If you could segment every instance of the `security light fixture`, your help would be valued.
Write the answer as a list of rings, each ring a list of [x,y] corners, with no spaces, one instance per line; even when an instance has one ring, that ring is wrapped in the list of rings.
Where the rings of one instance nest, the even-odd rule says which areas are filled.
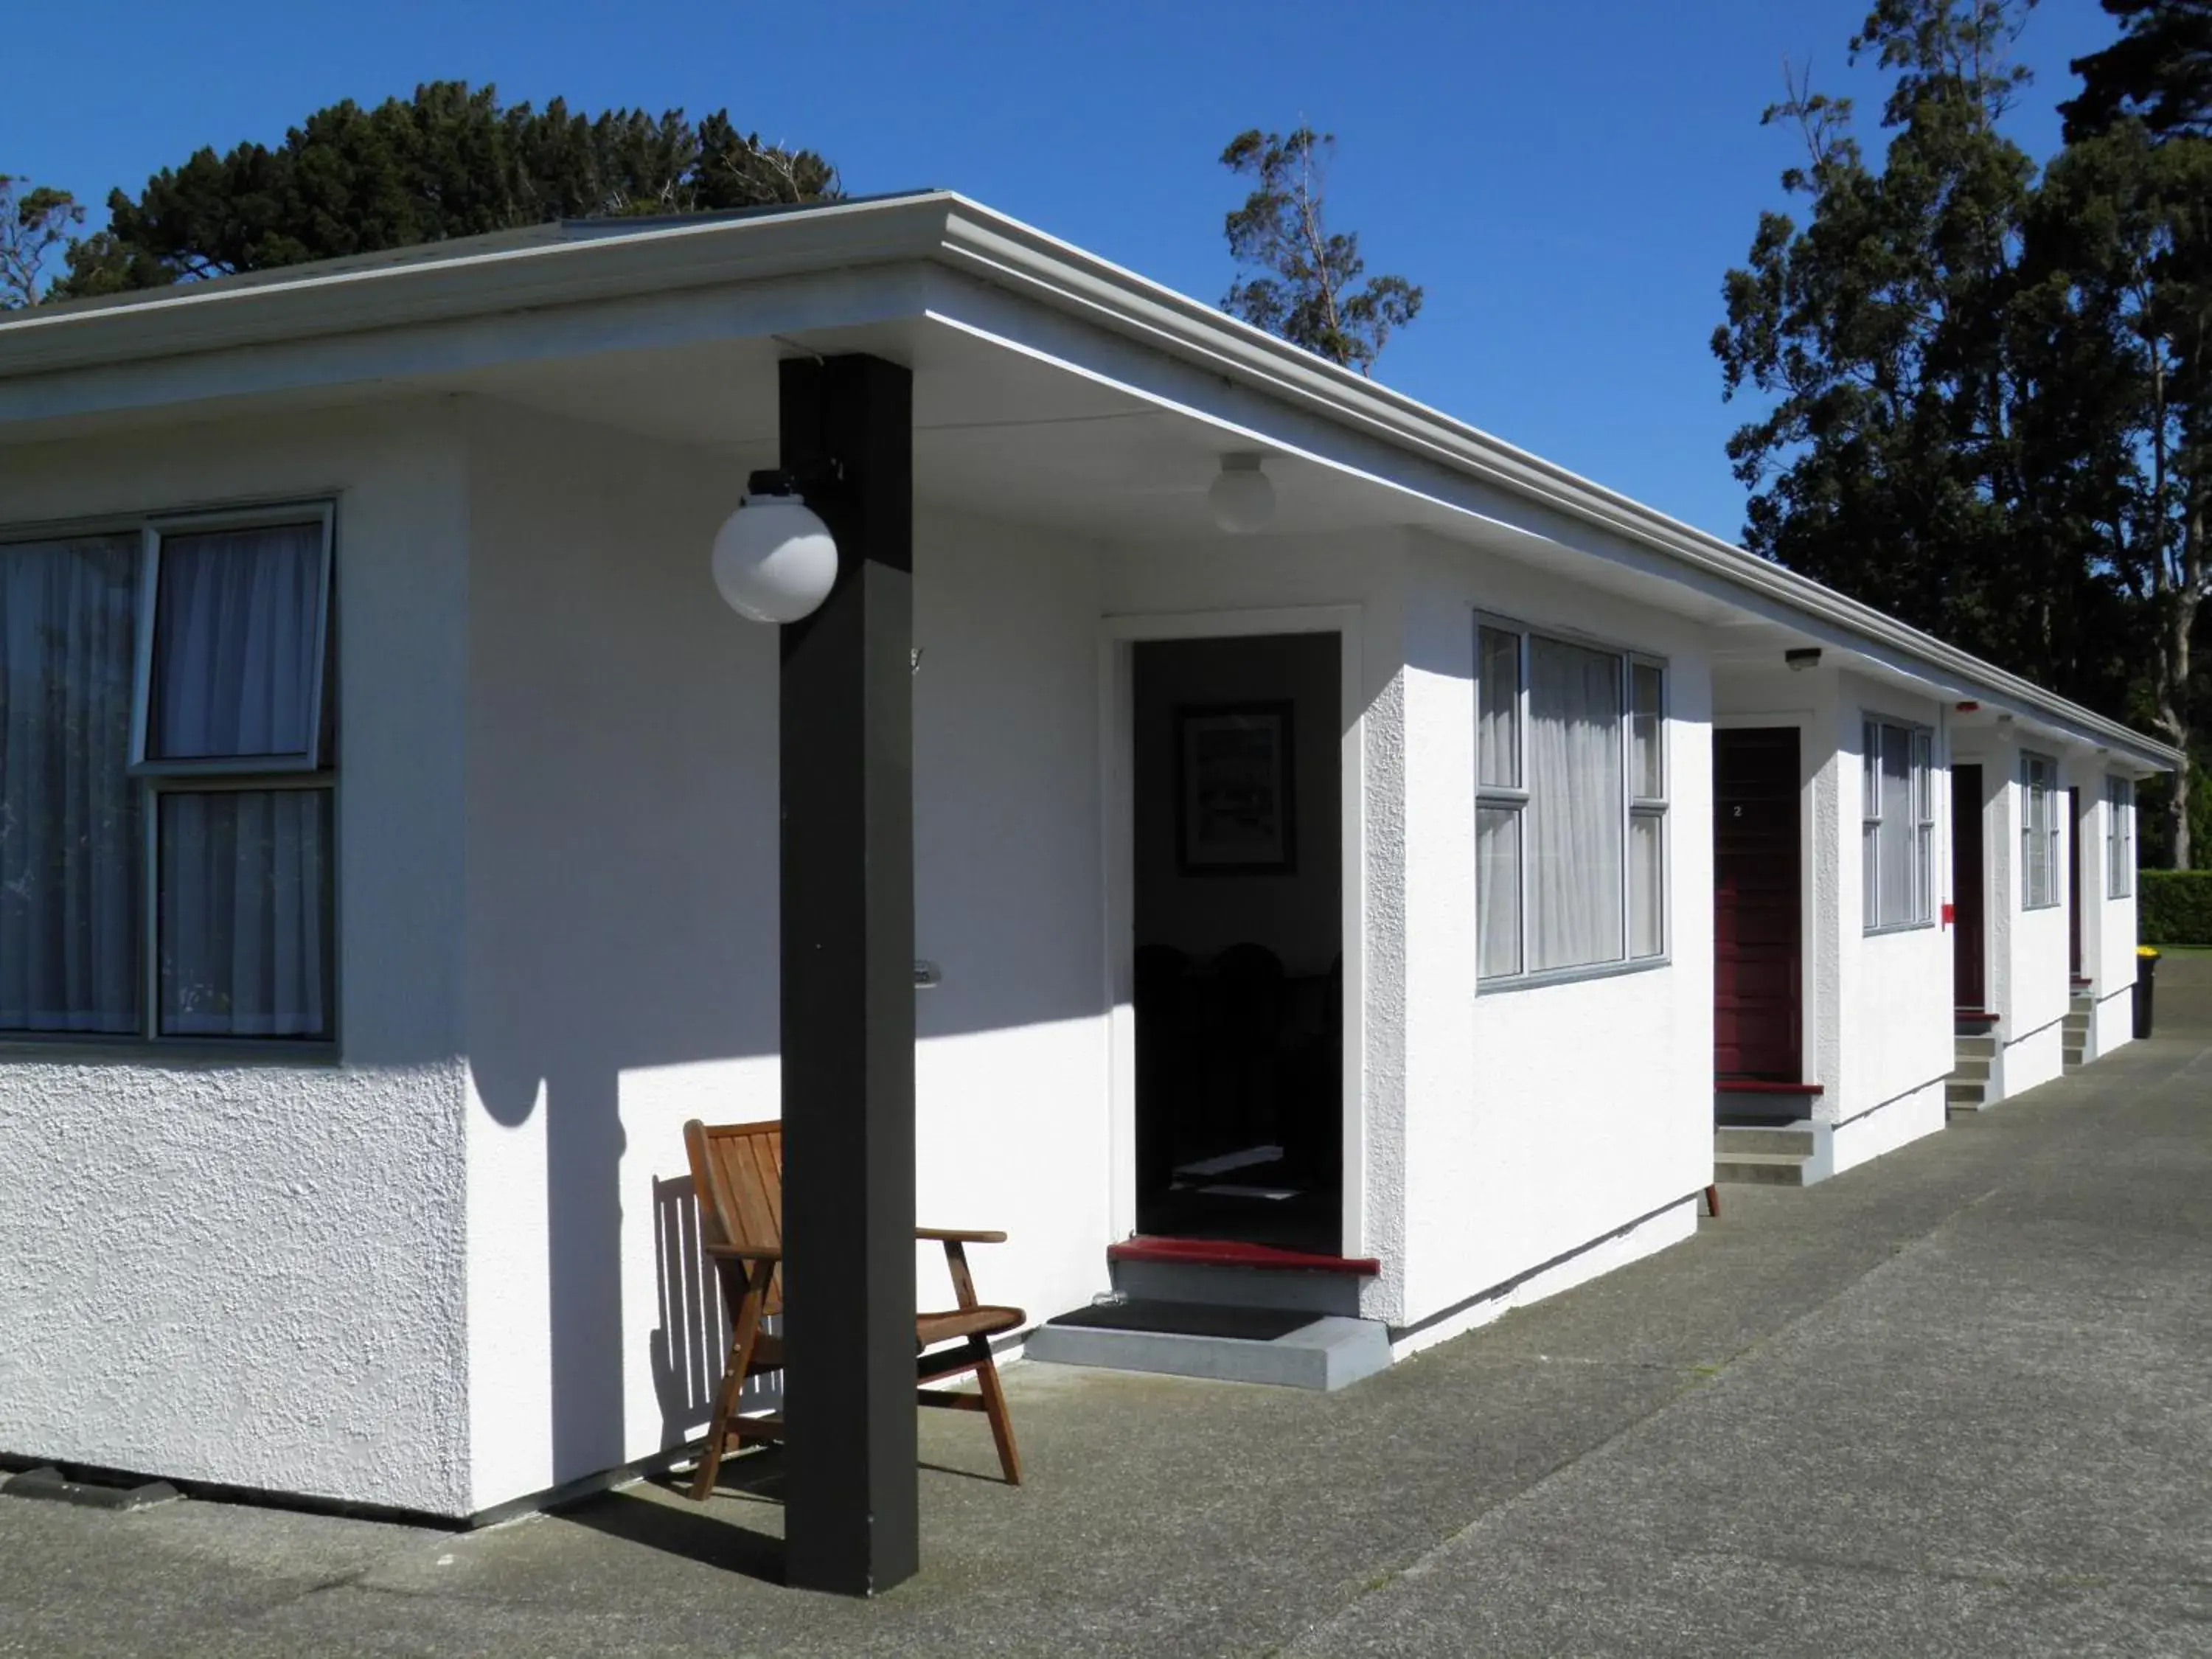
[[[1223,531],[1237,534],[1251,533],[1266,528],[1274,519],[1275,499],[1272,483],[1261,470],[1263,457],[1256,453],[1231,453],[1221,457],[1221,469],[1210,487],[1208,499],[1215,522]]]
[[[1817,666],[1822,657],[1821,647],[1798,647],[1785,650],[1784,658],[1787,665],[1792,672],[1801,672]]]
[[[792,476],[778,470],[751,473],[746,497],[722,525],[713,541],[712,569],[715,583],[726,602],[741,616],[756,622],[780,624],[800,621],[819,607],[833,586],[838,569],[837,547],[826,525],[806,505]]]

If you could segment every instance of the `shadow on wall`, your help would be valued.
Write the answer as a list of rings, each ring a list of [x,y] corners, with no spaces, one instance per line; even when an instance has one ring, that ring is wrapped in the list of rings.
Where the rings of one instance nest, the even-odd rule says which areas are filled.
[[[701,555],[728,507],[725,467],[600,430],[504,409],[477,436],[471,605],[467,1055],[483,1110],[496,1125],[519,1129],[542,1111],[544,1189],[496,1182],[482,1225],[541,1228],[547,1242],[552,1468],[556,1483],[625,1461],[625,1366],[646,1358],[669,1439],[706,1417],[726,1333],[673,1179],[653,1184],[660,1322],[648,1354],[624,1353],[623,1163],[632,1152],[658,1177],[684,1170],[680,1120],[772,1116],[775,1105],[715,1067],[778,1053],[777,635],[736,619],[715,598]],[[917,954],[940,963],[945,980],[916,1009],[924,1038],[1043,1024],[1101,1014],[1096,599],[1049,559],[1027,559],[964,530],[917,549],[916,639],[927,650],[915,684]],[[534,1160],[530,1136],[481,1155]],[[653,1143],[632,1147],[623,1119],[626,1078],[633,1124]]]
[[[719,1267],[701,1249],[700,1213],[691,1177],[654,1181],[655,1261],[660,1322],[650,1339],[652,1379],[661,1412],[663,1444],[674,1446],[703,1434],[712,1413],[730,1340],[726,1307],[717,1281]],[[741,1411],[781,1409],[781,1373],[749,1379],[741,1395]],[[781,1328],[781,1316],[765,1321],[764,1328],[772,1334]]]

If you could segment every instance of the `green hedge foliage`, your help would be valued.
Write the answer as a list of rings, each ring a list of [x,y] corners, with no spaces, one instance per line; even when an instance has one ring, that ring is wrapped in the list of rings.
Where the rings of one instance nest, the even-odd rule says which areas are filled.
[[[2145,870],[2139,872],[2139,938],[2144,944],[2212,945],[2212,870]]]

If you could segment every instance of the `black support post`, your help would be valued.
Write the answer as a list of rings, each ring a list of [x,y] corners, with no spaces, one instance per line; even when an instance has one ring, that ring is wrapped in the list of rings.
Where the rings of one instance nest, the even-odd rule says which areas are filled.
[[[817,613],[781,630],[781,1075],[786,1313],[787,1565],[793,1585],[853,1595],[880,1593],[912,1575],[919,1565],[915,1319],[914,915],[911,683],[912,459],[910,371],[880,359],[855,356],[781,363],[781,460],[833,534],[841,555],[836,586]]]

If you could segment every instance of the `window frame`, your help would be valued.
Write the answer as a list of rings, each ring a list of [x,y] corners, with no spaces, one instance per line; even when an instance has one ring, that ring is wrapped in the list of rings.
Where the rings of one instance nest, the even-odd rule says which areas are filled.
[[[2136,781],[2130,775],[2107,772],[2106,778],[2106,897],[2108,902],[2134,897],[2136,890]]]
[[[141,522],[142,548],[130,772],[137,778],[234,777],[246,775],[314,775],[326,769],[323,746],[325,705],[331,663],[331,621],[335,519],[332,503],[326,501],[288,506],[278,504],[232,512],[208,511],[152,516]],[[308,687],[307,746],[303,754],[169,759],[149,757],[155,685],[156,635],[162,544],[169,537],[319,523],[322,544],[316,577],[315,657]]]
[[[1931,726],[1879,711],[1862,708],[1862,936],[1871,937],[1933,928],[1937,925],[1936,879],[1935,847],[1937,837],[1935,732]],[[1913,916],[1902,920],[1887,920],[1881,915],[1881,827],[1887,822],[1881,797],[1881,763],[1888,730],[1905,733],[1907,761],[1908,842],[1913,863],[1911,882]]]
[[[2061,785],[2057,758],[2024,748],[2020,750],[2019,778],[2022,793],[2021,820],[2021,906],[2023,912],[2057,908],[2063,905],[2059,872],[2062,861],[2061,817],[2057,803]],[[2034,898],[2033,885],[2040,860],[2048,895],[2039,902]],[[2048,782],[2039,787],[2034,774],[2039,766],[2048,769]],[[2040,823],[2038,812],[2039,799],[2041,803]]]
[[[137,940],[141,1003],[137,1030],[131,1032],[0,1031],[0,1054],[147,1055],[279,1066],[336,1064],[342,1054],[343,996],[343,901],[337,880],[343,836],[335,741],[326,741],[335,712],[337,502],[318,495],[181,511],[144,512],[0,526],[0,559],[14,547],[73,538],[138,536],[140,564],[135,614],[131,728],[124,775],[138,795],[139,915]],[[161,1001],[161,809],[164,796],[190,793],[249,793],[315,789],[331,795],[327,859],[332,873],[328,936],[331,1005],[325,1033],[305,1036],[164,1032]],[[321,551],[317,579],[315,665],[310,685],[307,755],[167,761],[145,759],[152,692],[151,676],[161,536],[310,523],[321,526]]]
[[[1670,967],[1673,914],[1669,898],[1672,867],[1671,803],[1671,665],[1668,658],[1579,630],[1526,622],[1478,608],[1473,614],[1474,733],[1474,771],[1477,831],[1484,811],[1509,811],[1516,815],[1518,945],[1516,971],[1486,975],[1480,969],[1480,918],[1474,944],[1479,995]],[[1558,644],[1608,655],[1620,661],[1620,873],[1617,893],[1622,955],[1605,961],[1532,970],[1527,812],[1533,798],[1529,773],[1533,641],[1539,637]],[[1514,727],[1516,786],[1489,784],[1481,781],[1483,635],[1486,630],[1515,636],[1517,678]],[[1634,835],[1638,818],[1659,824],[1658,951],[1639,957],[1633,953]],[[1656,743],[1660,794],[1639,795],[1635,769],[1636,675],[1638,666],[1655,671],[1658,678]]]

